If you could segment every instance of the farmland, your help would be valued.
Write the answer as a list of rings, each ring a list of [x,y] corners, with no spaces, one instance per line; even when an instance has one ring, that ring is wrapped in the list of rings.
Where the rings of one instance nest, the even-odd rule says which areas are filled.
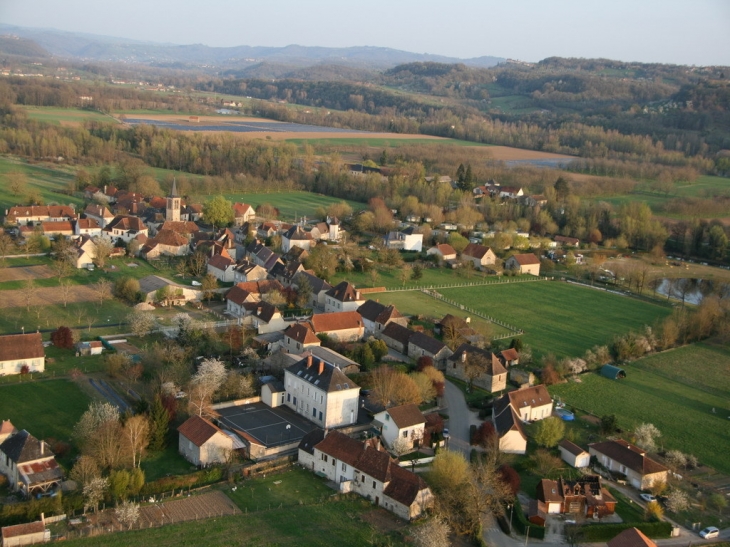
[[[439,291],[445,296],[526,331],[523,341],[531,346],[536,354],[554,353],[558,357],[579,356],[592,346],[610,343],[613,337],[633,329],[641,329],[645,325],[652,325],[670,313],[670,308],[657,304],[653,304],[595,289],[559,282],[523,283],[491,285],[476,288],[444,289]]]
[[[549,389],[553,396],[558,396],[569,405],[596,415],[615,414],[622,429],[630,430],[641,422],[653,423],[662,433],[658,444],[666,449],[677,449],[697,456],[701,463],[711,466],[724,473],[730,473],[730,460],[726,457],[730,449],[729,397],[730,393],[730,350],[724,347],[704,343],[684,347],[643,358],[625,366],[627,378],[620,381],[609,380],[594,373],[580,375],[580,383],[572,382],[553,386]]]
[[[86,121],[116,122],[116,120],[110,116],[93,110],[88,110],[77,108],[45,107],[31,106],[27,106],[23,108],[30,119],[42,122],[65,126],[72,125],[80,125]]]
[[[27,191],[37,191],[41,196],[46,204],[56,203],[65,204],[72,204],[79,207],[84,201],[77,197],[60,193],[74,176],[70,170],[47,164],[31,164],[13,157],[3,156],[0,159],[0,176],[12,172],[24,173],[27,177]],[[14,196],[10,192],[6,183],[0,189],[0,210],[4,210],[23,202],[23,196]]]
[[[279,217],[283,220],[291,220],[305,216],[312,219],[318,207],[326,208],[333,203],[338,203],[344,200],[317,194],[301,191],[231,194],[225,194],[226,199],[235,202],[244,202],[256,207],[264,203],[268,203],[279,209],[280,213]],[[346,201],[355,211],[366,208],[366,204],[352,201]]]

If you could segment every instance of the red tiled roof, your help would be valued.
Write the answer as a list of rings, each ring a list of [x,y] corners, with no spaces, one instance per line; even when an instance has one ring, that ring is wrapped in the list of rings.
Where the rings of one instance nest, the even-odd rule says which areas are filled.
[[[520,357],[516,349],[512,348],[509,348],[502,351],[501,352],[502,357],[507,361],[511,361],[516,360]]]
[[[303,323],[297,323],[289,327],[284,331],[284,335],[301,344],[321,344],[319,339],[308,325]]]
[[[424,423],[425,425],[425,418],[417,405],[413,404],[404,405],[393,407],[387,410],[395,424],[401,429]]]
[[[195,233],[200,231],[200,229],[196,223],[192,221],[165,221],[160,228],[160,230],[172,230],[172,231],[184,234],[190,234]]]
[[[525,254],[517,254],[512,256],[517,262],[520,266],[540,264],[539,258],[533,253],[529,253]]]
[[[87,218],[85,219],[79,219],[77,222],[79,229],[94,229],[101,228],[97,220],[92,218]]]
[[[362,328],[363,324],[361,316],[355,311],[348,311],[344,312],[337,312],[333,313],[317,314],[313,316],[310,322],[315,333],[329,332],[343,330],[358,328]]]
[[[251,293],[237,285],[230,289],[226,295],[226,299],[236,304],[241,305],[248,300],[251,295]]]
[[[73,224],[69,221],[45,221],[41,223],[44,233],[51,234],[56,233],[69,232],[73,232]]]
[[[613,441],[608,441],[590,444],[588,447],[607,456],[613,460],[642,475],[664,472],[668,469],[646,455],[646,451],[621,439]]]
[[[200,447],[218,432],[220,432],[219,428],[209,421],[197,415],[193,415],[180,426],[178,427],[178,431],[197,446]]]
[[[42,521],[36,521],[34,522],[2,527],[2,539],[7,540],[13,538],[19,538],[22,536],[42,533],[45,531],[45,527]]]
[[[549,404],[553,401],[552,400],[544,384],[535,386],[510,392],[508,394],[509,399],[513,407],[517,410],[528,407],[537,407]]]
[[[45,356],[40,333],[30,333],[28,334],[20,334],[0,336],[0,362],[5,361],[9,361],[38,358]]]
[[[342,302],[357,301],[361,299],[360,292],[355,289],[355,286],[346,281],[343,281],[328,291],[326,295]]]
[[[607,542],[608,547],[656,547],[656,544],[641,531],[634,527],[625,530]]]
[[[436,246],[436,247],[442,255],[446,256],[451,255],[455,255],[456,253],[455,249],[450,245],[448,244],[440,244]]]
[[[212,257],[208,259],[208,265],[219,270],[224,271],[229,267],[235,264],[226,251],[226,256],[219,254]]]
[[[468,256],[480,259],[484,257],[490,250],[490,248],[479,244],[469,243],[462,252],[462,255]]]

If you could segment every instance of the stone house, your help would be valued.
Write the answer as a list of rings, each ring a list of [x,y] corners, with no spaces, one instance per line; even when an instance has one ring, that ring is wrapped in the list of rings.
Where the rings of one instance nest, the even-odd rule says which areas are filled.
[[[228,461],[230,454],[233,449],[233,439],[210,421],[197,415],[193,415],[178,428],[179,436],[179,453],[188,461],[197,466],[207,466]]]
[[[364,335],[364,328],[361,316],[355,311],[343,311],[345,312],[318,314],[313,315],[310,321],[310,324],[315,334],[325,334],[331,338],[341,342],[352,342],[362,339]]]
[[[462,261],[471,261],[476,269],[479,269],[488,266],[494,265],[496,262],[496,254],[488,247],[470,242],[463,250],[461,255]]]
[[[506,389],[507,371],[495,353],[465,343],[459,346],[446,362],[446,374],[467,382],[471,381],[475,385],[493,393]]]
[[[416,332],[408,339],[408,345],[407,356],[415,360],[423,356],[427,356],[432,358],[434,365],[437,369],[442,369],[446,367],[447,360],[453,353],[446,344],[432,337],[420,332]]]
[[[540,270],[540,259],[533,253],[529,253],[525,254],[517,254],[512,256],[505,261],[505,269],[517,271],[521,274],[527,274],[539,276]]]
[[[327,291],[325,298],[325,313],[334,312],[356,311],[365,301],[362,297],[360,292],[350,282],[344,281]]]
[[[382,331],[389,323],[394,322],[406,327],[408,324],[408,319],[399,312],[395,306],[391,305],[386,306],[374,300],[366,300],[362,305],[357,308],[357,312],[361,315],[365,328],[366,334],[375,334]]]
[[[25,430],[9,434],[0,445],[0,472],[8,478],[8,484],[12,492],[18,492],[25,496],[30,496],[41,493],[46,493],[59,486],[63,476],[63,472],[56,461],[53,453],[47,443],[37,439]]]

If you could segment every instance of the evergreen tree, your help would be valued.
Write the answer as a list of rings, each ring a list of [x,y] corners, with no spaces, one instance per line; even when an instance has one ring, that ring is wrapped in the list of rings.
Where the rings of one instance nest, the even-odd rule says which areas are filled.
[[[160,395],[158,393],[155,397],[150,414],[150,437],[149,448],[153,451],[159,451],[166,447],[167,435],[169,423],[169,415],[162,402]]]
[[[456,176],[457,182],[461,184],[462,183],[464,182],[465,172],[465,168],[463,164],[464,163],[460,163],[458,167],[456,172]]]

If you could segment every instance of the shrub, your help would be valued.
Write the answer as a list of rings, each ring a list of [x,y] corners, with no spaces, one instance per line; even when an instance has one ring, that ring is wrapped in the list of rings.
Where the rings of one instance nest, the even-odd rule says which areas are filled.
[[[627,523],[605,524],[592,524],[584,525],[579,527],[582,541],[587,543],[598,542],[606,542],[625,530],[634,527],[638,529],[650,538],[666,538],[670,537],[672,529],[672,524],[668,522],[651,522],[649,523]]]
[[[51,333],[51,341],[56,347],[66,349],[71,349],[74,347],[74,343],[73,334],[70,328],[63,326],[61,326],[56,330]]]

